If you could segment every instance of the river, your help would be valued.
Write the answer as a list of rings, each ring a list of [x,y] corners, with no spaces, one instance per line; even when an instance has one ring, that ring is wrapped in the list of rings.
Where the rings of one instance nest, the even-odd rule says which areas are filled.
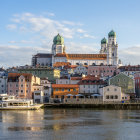
[[[140,110],[103,110],[81,109],[40,109],[42,110],[30,111],[0,111],[0,139],[5,140],[61,140],[140,140]]]

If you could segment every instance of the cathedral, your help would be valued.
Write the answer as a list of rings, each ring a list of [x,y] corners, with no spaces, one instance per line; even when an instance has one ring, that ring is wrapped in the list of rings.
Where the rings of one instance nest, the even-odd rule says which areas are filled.
[[[121,61],[119,60],[118,59],[118,45],[116,41],[116,34],[113,30],[108,33],[108,42],[106,38],[103,38],[101,41],[101,48],[99,54],[70,54],[66,52],[66,48],[64,42],[64,38],[60,35],[58,33],[58,35],[54,37],[53,42],[51,53],[38,53],[32,57],[32,66],[38,66],[36,65],[47,66],[52,66],[52,67],[57,63],[62,63],[60,64],[68,63],[71,65],[77,65],[81,64],[86,65],[113,65],[117,66],[121,65]]]

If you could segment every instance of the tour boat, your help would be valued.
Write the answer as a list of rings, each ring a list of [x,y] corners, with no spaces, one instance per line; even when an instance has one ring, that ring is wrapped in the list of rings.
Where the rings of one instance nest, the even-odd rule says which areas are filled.
[[[5,94],[6,95],[0,95],[0,110],[36,110],[42,107],[44,105],[40,104],[33,104],[33,100],[31,99],[19,99],[14,96],[9,96]]]

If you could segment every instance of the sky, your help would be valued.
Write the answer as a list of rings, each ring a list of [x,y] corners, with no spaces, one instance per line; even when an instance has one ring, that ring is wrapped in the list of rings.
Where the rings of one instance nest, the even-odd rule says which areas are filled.
[[[118,49],[119,59],[121,59],[124,65],[130,64],[133,65],[140,64],[140,10],[139,6],[140,2],[139,0],[115,0],[117,1],[109,0],[0,0],[0,67],[8,67],[26,65],[26,64],[30,65],[32,56],[37,53],[50,53],[54,37],[59,33],[64,37],[65,44],[67,53],[99,53],[100,47],[100,42],[103,37],[108,38],[108,34],[112,29],[116,32],[116,36],[118,45]]]

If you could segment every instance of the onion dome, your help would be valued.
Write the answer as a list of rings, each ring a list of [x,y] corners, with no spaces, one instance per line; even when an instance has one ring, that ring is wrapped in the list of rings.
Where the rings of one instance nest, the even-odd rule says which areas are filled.
[[[107,44],[107,39],[105,37],[101,40],[101,44]]]
[[[54,45],[63,45],[64,43],[64,38],[58,34],[58,35],[54,37],[53,41]]]
[[[112,30],[108,33],[108,37],[116,37],[116,33]]]

